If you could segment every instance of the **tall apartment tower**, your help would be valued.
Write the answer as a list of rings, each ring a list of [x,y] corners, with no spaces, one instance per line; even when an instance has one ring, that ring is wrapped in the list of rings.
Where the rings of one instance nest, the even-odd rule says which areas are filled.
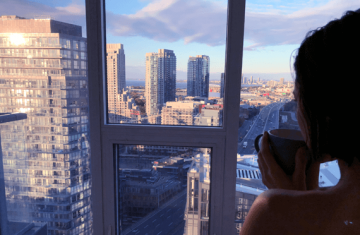
[[[207,97],[208,99],[209,93],[209,77],[210,61],[210,57],[205,55],[197,55],[196,57],[192,57],[190,56],[188,61],[187,76],[187,96],[194,96]]]
[[[280,78],[280,83],[281,85],[284,84],[284,78]]]
[[[220,88],[220,98],[224,98],[224,92],[225,86],[224,88],[225,84],[225,73],[221,73],[221,77]]]
[[[187,176],[187,198],[185,210],[184,214],[185,226],[184,231],[184,235],[195,234],[209,234],[209,212],[210,178],[210,162],[211,158],[209,153],[199,153],[194,159],[188,171]]]
[[[0,17],[0,113],[14,113],[18,112],[27,113],[27,118],[24,125],[25,133],[24,151],[20,146],[9,151],[3,151],[3,159],[7,165],[8,170],[4,172],[9,221],[17,221],[32,220],[28,222],[47,222],[48,234],[92,234],[91,189],[90,152],[88,138],[89,133],[88,112],[87,40],[82,35],[82,27],[49,19],[27,19],[9,15]],[[7,134],[11,135],[11,129],[8,134],[3,130],[2,135]]]
[[[149,118],[148,120],[152,124],[159,124],[160,119],[156,118],[154,119],[151,117],[160,115],[161,110],[163,105],[168,101],[175,101],[176,83],[176,56],[172,50],[163,49],[159,49],[157,53],[146,53],[146,71],[145,86],[146,108],[146,112]],[[151,120],[157,120],[155,121],[150,121]]]
[[[125,68],[125,57],[124,48],[123,44],[106,44],[107,68],[107,87],[108,103],[108,107],[109,123],[116,123],[116,119],[120,114],[120,109],[118,95],[120,95],[126,87]]]

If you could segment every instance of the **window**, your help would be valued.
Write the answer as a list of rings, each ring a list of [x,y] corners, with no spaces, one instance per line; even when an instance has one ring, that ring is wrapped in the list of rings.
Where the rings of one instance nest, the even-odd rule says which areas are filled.
[[[299,47],[307,32],[321,26],[318,21],[311,21],[309,15],[299,18],[295,21],[288,21],[290,15],[294,15],[303,10],[300,6],[290,2],[279,5],[273,2],[270,11],[269,5],[255,4],[248,1],[245,23],[246,28],[244,41],[243,72],[241,79],[241,89],[238,137],[238,154],[236,176],[235,205],[236,209],[236,227],[238,235],[251,207],[257,196],[268,189],[262,182],[257,162],[257,154],[254,143],[256,137],[265,131],[270,132],[275,129],[281,129],[300,130],[296,115],[297,105],[293,100],[294,79],[293,68],[289,70],[289,60],[292,68],[294,61],[293,53]],[[320,165],[319,187],[335,185],[339,177],[337,164],[333,161],[332,166]],[[330,12],[322,6],[317,5],[317,10],[314,16],[324,15],[321,21],[324,26],[331,19],[338,18],[344,13],[341,9],[335,14]],[[263,22],[272,22],[276,19],[282,22],[287,21],[286,25],[273,23],[266,26],[257,22],[260,17]],[[290,32],[280,37],[276,36],[275,42],[272,32]],[[291,31],[302,34],[290,40]],[[294,25],[307,25],[302,31]],[[307,8],[316,7],[311,3]],[[327,168],[325,175],[321,170]],[[270,67],[262,66],[265,62]],[[269,68],[279,70],[277,73]],[[327,175],[334,181],[328,180]],[[261,41],[261,46],[256,44]],[[254,59],[256,54],[256,64]],[[355,10],[358,7],[354,5]],[[272,14],[268,13],[278,11]]]
[[[79,41],[75,41],[74,39],[73,44],[73,50],[78,50],[79,48]]]
[[[102,189],[102,193],[94,193],[92,199],[99,203],[93,204],[94,224],[94,233],[108,233],[121,234],[119,224],[117,201],[119,197],[124,196],[123,200],[131,200],[135,207],[141,210],[146,210],[141,205],[146,189],[128,185],[124,188],[115,181],[121,179],[115,175],[120,172],[114,163],[118,155],[120,160],[136,162],[136,156],[127,159],[122,155],[115,154],[119,149],[128,146],[155,146],[161,154],[162,147],[211,149],[210,192],[202,192],[200,188],[194,192],[194,199],[186,202],[192,205],[189,210],[194,212],[193,216],[202,216],[201,223],[195,224],[194,219],[189,219],[187,228],[198,229],[202,228],[203,234],[231,234],[234,229],[234,222],[224,218],[235,218],[234,197],[236,151],[237,147],[238,107],[239,107],[241,70],[240,69],[242,54],[242,47],[243,33],[245,2],[229,0],[229,6],[226,60],[227,62],[225,69],[226,77],[222,119],[222,124],[214,127],[180,126],[160,125],[130,125],[132,120],[127,121],[122,125],[110,123],[107,114],[110,108],[107,102],[108,96],[106,84],[111,84],[106,79],[107,53],[112,52],[107,50],[107,41],[116,44],[123,44],[112,39],[110,35],[104,35],[103,31],[99,30],[109,26],[104,24],[106,15],[105,16],[108,1],[87,1],[87,9],[97,10],[91,13],[97,17],[88,17],[87,25],[97,25],[88,29],[88,47],[93,49],[88,51],[89,55],[89,93],[90,111],[89,120],[91,131],[92,160],[93,170],[93,188]],[[156,188],[149,188],[150,196],[146,200],[150,207],[157,203]],[[148,56],[149,68],[154,68],[155,64],[159,58]],[[155,74],[162,69],[161,63],[157,63],[159,70],[153,69],[148,73]],[[227,5],[221,9],[226,20]],[[179,109],[180,115],[186,115],[186,110]],[[163,57],[170,58],[170,64],[176,61],[171,61],[172,53]],[[138,114],[139,110],[134,109],[132,114]],[[194,178],[194,187],[199,184]],[[153,117],[154,123],[158,121],[157,117]],[[123,50],[127,50],[125,42]],[[187,2],[179,0],[180,4]],[[170,109],[170,104],[164,107]],[[155,52],[158,48],[148,52]],[[127,192],[122,194],[118,190]],[[107,19],[107,24],[112,23]],[[157,85],[157,80],[152,82]],[[223,36],[225,41],[225,29]],[[207,111],[213,111],[210,107]],[[172,225],[170,221],[167,226]],[[206,206],[209,200],[208,209]],[[141,55],[144,59],[146,55]],[[136,169],[141,167],[141,163]],[[127,222],[131,221],[131,217]]]
[[[209,1],[197,0],[194,5],[185,0],[170,4],[167,9],[157,8],[153,16],[145,16],[141,12],[163,2],[145,4],[136,0],[135,9],[122,5],[118,2],[107,0],[105,4],[105,10],[108,14],[106,29],[106,62],[107,82],[117,81],[115,91],[109,87],[106,88],[107,94],[107,117],[108,123],[119,124],[126,124],[207,126],[222,126],[224,100],[221,91],[224,85],[221,81],[221,77],[224,73],[225,59],[226,24],[227,1]],[[135,107],[139,112],[139,117],[135,121],[126,114]],[[181,15],[184,20],[179,26],[171,16],[173,14]],[[156,32],[160,28],[164,31],[160,38]],[[204,16],[195,13],[196,11],[207,12]],[[135,10],[136,18],[132,17],[130,13]],[[151,26],[153,17],[157,23]],[[142,31],[141,26],[148,29]],[[133,38],[132,34],[140,36]],[[161,22],[167,22],[164,26]],[[133,25],[143,25],[138,27]],[[174,32],[169,28],[174,28]]]

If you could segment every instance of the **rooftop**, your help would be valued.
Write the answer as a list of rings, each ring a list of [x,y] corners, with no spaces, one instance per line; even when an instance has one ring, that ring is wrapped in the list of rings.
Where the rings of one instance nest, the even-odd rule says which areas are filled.
[[[258,195],[262,186],[265,187],[260,180],[261,180],[261,174],[259,178],[257,176],[256,171],[260,172],[259,171],[257,160],[257,154],[251,155],[242,155],[238,154],[237,163],[237,183],[236,190],[238,191],[250,193],[257,193],[253,195]],[[340,178],[340,170],[336,159],[333,161],[327,162],[320,165],[319,182],[319,187],[328,187],[335,186],[338,182]],[[251,190],[248,188],[254,188]],[[238,185],[242,185],[241,187]]]
[[[80,26],[62,22],[54,20],[50,17],[46,16],[33,18],[34,19],[28,19],[21,17],[13,15],[2,15],[0,18],[0,33],[32,33],[30,34],[38,33],[57,33],[69,35],[73,36],[82,37],[82,27]]]

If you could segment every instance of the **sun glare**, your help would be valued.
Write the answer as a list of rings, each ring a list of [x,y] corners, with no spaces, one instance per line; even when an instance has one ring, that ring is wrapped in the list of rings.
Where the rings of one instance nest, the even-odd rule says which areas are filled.
[[[11,43],[12,44],[17,46],[23,44],[25,44],[25,40],[21,34],[11,34],[9,38]]]
[[[20,110],[20,113],[26,113],[30,111],[30,108],[20,108],[19,112]]]

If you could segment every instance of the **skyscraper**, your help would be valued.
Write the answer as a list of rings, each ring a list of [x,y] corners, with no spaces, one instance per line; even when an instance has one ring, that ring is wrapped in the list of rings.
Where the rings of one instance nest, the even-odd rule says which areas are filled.
[[[184,230],[184,234],[209,234],[209,212],[210,178],[210,174],[211,158],[210,154],[206,153],[201,153],[194,157],[193,161],[188,171],[187,176],[187,197],[185,210],[184,214],[185,226]]]
[[[207,97],[208,99],[209,93],[209,74],[210,60],[209,56],[203,55],[197,55],[196,57],[192,57],[190,56],[188,61],[187,78],[187,96],[194,96]]]
[[[88,122],[87,51],[86,38],[82,38],[82,27],[49,19],[27,19],[15,16],[0,16],[0,113],[7,113],[24,112],[28,114],[25,124],[25,150],[19,146],[8,151],[3,151],[3,159],[7,161],[19,162],[19,164],[11,164],[12,169],[5,172],[5,182],[9,220],[16,221],[27,219],[36,222],[47,222],[49,234],[91,234],[92,230],[90,157],[88,137],[89,129]],[[19,203],[25,201],[22,205],[27,208],[28,213],[23,213],[19,208]]]
[[[258,78],[258,82],[260,82],[261,81],[259,76]]]
[[[160,114],[162,106],[168,101],[175,101],[176,83],[176,57],[173,51],[164,49],[159,49],[157,53],[146,53],[146,73],[145,86],[146,108],[146,112],[148,116],[149,123],[154,124],[159,124],[160,119],[156,118],[151,118],[155,116],[158,117]]]
[[[280,83],[281,85],[284,84],[284,78],[280,78]]]
[[[125,68],[125,59],[124,48],[123,44],[106,44],[107,66],[107,85],[108,105],[109,123],[116,123],[116,117],[120,116],[119,96],[126,87]]]
[[[253,82],[253,76],[251,76],[250,80],[250,84],[254,83]]]
[[[224,81],[225,83],[225,74],[223,73],[221,73],[221,77],[220,88],[220,98],[224,98],[224,93],[225,85]]]

